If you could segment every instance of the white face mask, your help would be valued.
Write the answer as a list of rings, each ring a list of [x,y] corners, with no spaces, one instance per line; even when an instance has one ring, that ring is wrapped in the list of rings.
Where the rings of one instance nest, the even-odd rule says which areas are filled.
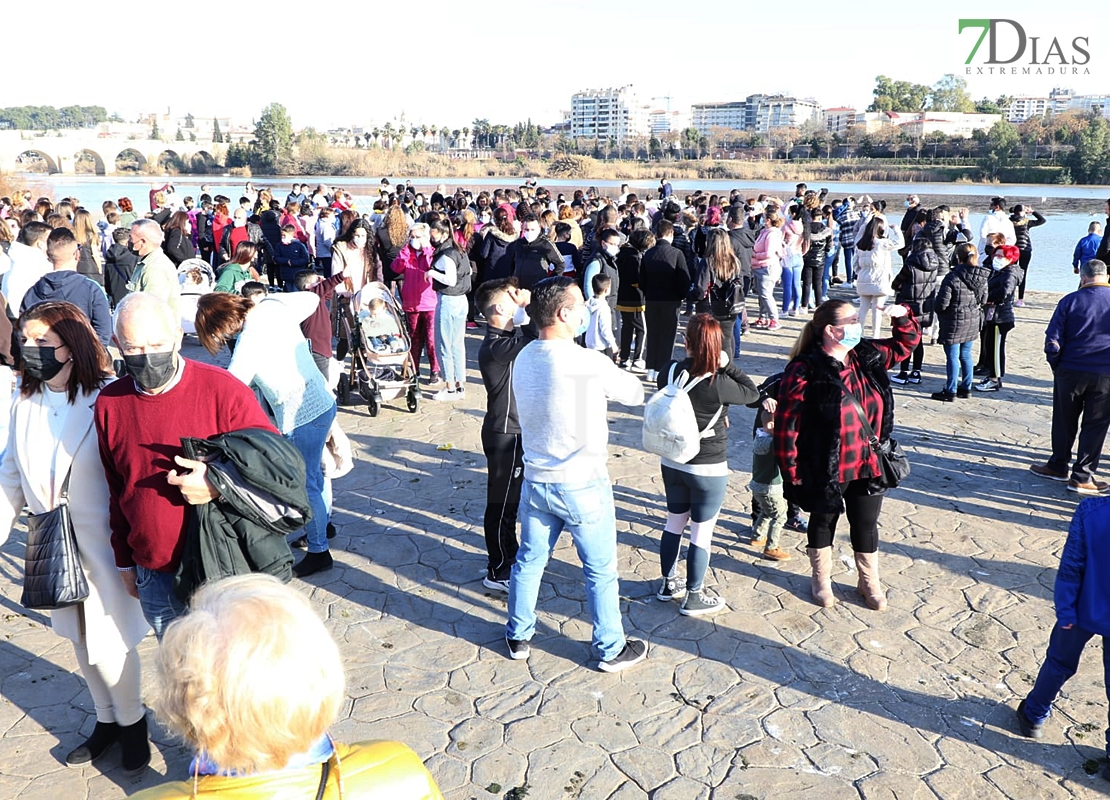
[[[605,252],[609,254],[612,257],[616,257],[619,252],[619,246],[607,245],[605,247]]]
[[[235,227],[240,228],[246,225],[247,220],[243,218],[234,218],[233,222]]]
[[[523,234],[523,238],[529,243],[535,242],[539,238],[540,232],[537,230],[525,230]]]
[[[995,258],[992,262],[993,268],[996,270],[1000,270],[1006,267],[1009,263],[1006,259],[1002,258]]]

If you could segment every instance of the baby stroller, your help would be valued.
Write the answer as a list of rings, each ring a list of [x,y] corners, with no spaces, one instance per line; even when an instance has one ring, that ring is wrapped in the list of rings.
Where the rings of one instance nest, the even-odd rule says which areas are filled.
[[[411,354],[411,345],[403,311],[391,291],[381,282],[372,282],[363,286],[353,305],[357,312],[340,314],[341,334],[348,339],[351,358],[349,369],[340,375],[336,391],[340,404],[349,404],[352,392],[356,391],[367,402],[370,415],[376,418],[384,401],[405,397],[408,410],[414,413],[418,410],[420,397],[417,372]],[[377,315],[371,316],[369,310],[372,305],[377,307]]]
[[[190,258],[182,262],[177,270],[178,279],[181,286],[179,307],[181,316],[181,324],[183,331],[187,334],[196,334],[195,321],[198,301],[201,296],[214,290],[216,279],[213,269],[209,263],[199,258]]]

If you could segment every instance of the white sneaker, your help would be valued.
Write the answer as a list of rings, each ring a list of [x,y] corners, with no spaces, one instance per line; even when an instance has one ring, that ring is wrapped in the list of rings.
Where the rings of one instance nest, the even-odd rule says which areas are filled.
[[[854,282],[847,282],[840,284],[840,289],[850,290],[855,289]]]
[[[646,375],[646,380],[650,383],[654,383],[657,381],[658,373],[656,370],[647,370]]]
[[[644,371],[646,368],[646,362],[642,359],[638,359],[632,362],[632,367],[633,371]]]
[[[455,391],[455,400],[465,400],[466,396],[465,388],[460,388]]]
[[[460,393],[448,388],[445,388],[440,390],[433,395],[432,399],[436,401],[447,402],[451,402],[461,398],[459,398]]]

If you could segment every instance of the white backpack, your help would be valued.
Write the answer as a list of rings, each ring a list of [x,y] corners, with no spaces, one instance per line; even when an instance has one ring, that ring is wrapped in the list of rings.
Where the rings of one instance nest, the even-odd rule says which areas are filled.
[[[702,439],[710,436],[723,410],[722,405],[710,420],[704,430],[699,429],[692,404],[688,392],[708,375],[690,380],[687,371],[682,371],[676,378],[674,374],[676,364],[672,364],[668,378],[668,385],[654,394],[645,405],[642,434],[642,442],[645,450],[677,463],[686,463],[699,453]]]

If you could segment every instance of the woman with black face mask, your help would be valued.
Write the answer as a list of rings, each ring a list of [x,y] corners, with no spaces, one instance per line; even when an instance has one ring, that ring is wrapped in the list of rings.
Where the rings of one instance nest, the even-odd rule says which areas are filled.
[[[122,743],[121,764],[130,775],[143,771],[151,758],[140,685],[140,661],[135,649],[149,630],[138,600],[128,594],[118,576],[110,543],[109,492],[98,450],[98,441],[93,422],[93,407],[103,384],[112,378],[109,356],[82,312],[69,302],[44,302],[29,309],[21,319],[23,362],[21,387],[13,408],[11,432],[0,470],[0,545],[4,542],[25,504],[33,515],[56,509],[68,479],[68,500],[82,568],[90,590],[85,601],[49,612],[54,632],[72,641],[78,663],[93,698],[97,722],[90,736],[66,756],[67,764],[80,765],[98,758],[116,741]]]

